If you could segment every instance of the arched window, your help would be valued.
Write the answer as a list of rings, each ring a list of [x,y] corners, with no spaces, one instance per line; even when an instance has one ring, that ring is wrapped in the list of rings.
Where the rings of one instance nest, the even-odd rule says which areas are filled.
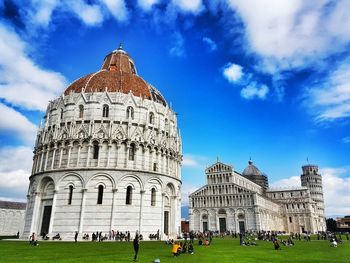
[[[157,189],[153,188],[151,190],[151,206],[155,206],[156,204],[156,190]]]
[[[93,145],[93,159],[98,159],[99,153],[99,146],[97,142],[96,141]]]
[[[60,119],[63,119],[63,109],[61,109],[60,112]]]
[[[69,205],[73,204],[72,203],[73,190],[73,186],[71,185],[70,184],[69,189],[68,204]]]
[[[166,117],[165,122],[165,129],[168,129],[169,123],[168,124],[168,119]]]
[[[103,193],[104,189],[103,185],[99,185],[98,187],[98,191],[97,204],[102,204],[103,198]]]
[[[129,154],[128,158],[130,161],[134,161],[135,159],[135,145],[133,144],[131,144],[129,148]]]
[[[84,114],[84,106],[83,105],[79,105],[79,118],[83,118]]]
[[[134,117],[134,109],[130,106],[128,106],[127,109],[126,113],[126,117],[129,119],[130,117],[133,121]]]
[[[154,124],[154,113],[152,112],[150,112],[149,117],[149,122],[150,124]]]
[[[109,117],[109,106],[105,104],[104,106],[103,104],[103,112],[102,117]]]
[[[131,205],[132,203],[132,187],[130,186],[127,187],[126,196],[126,203],[127,205]]]

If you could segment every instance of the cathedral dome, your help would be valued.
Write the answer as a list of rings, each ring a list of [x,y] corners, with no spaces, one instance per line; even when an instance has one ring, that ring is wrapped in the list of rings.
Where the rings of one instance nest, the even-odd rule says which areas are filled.
[[[255,166],[251,160],[249,160],[248,165],[244,170],[242,174],[243,176],[258,175],[262,175],[261,171]]]
[[[149,84],[139,76],[137,75],[137,71],[134,62],[127,52],[123,50],[121,44],[120,47],[109,54],[105,57],[101,69],[98,71],[87,75],[78,79],[69,85],[63,94],[68,95],[73,92],[78,93],[111,92],[121,92],[126,94],[130,92],[134,95],[146,99],[153,100],[166,106],[167,105],[165,100],[159,91]]]

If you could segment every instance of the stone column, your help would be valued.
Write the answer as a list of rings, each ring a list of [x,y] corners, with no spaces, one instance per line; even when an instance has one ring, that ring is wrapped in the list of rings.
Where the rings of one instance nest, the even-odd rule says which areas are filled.
[[[50,232],[47,234],[51,235],[52,233],[53,226],[55,213],[56,207],[57,191],[58,190],[54,190],[53,200],[51,214],[49,228],[48,232]]]
[[[164,204],[165,193],[163,193],[161,194],[162,198],[162,202],[161,217],[160,235],[161,240],[162,239],[164,232],[164,208],[165,202]]]
[[[87,189],[82,189],[82,196],[81,209],[80,214],[79,229],[79,233],[81,234],[83,230],[84,217],[85,207],[85,202]]]
[[[37,154],[35,153],[33,157],[33,164],[31,174],[34,174],[36,172],[37,160]]]
[[[76,167],[79,167],[80,156],[81,152],[81,148],[83,147],[83,143],[81,142],[80,141],[78,147],[77,160]]]
[[[38,223],[39,213],[38,215],[40,208],[41,202],[40,197],[41,199],[41,193],[39,192],[35,192],[34,195],[35,195],[34,200],[33,213],[30,230],[30,235],[33,231],[34,232],[37,234],[39,226],[38,227]]]
[[[147,147],[145,146],[143,146],[142,151],[142,160],[141,169],[144,170],[145,170],[145,157],[146,159],[145,155],[146,157]]]
[[[55,157],[57,149],[57,144],[55,143],[53,150],[53,155],[51,165],[51,170],[55,169],[54,168]]]
[[[129,160],[128,159],[128,155],[130,147],[130,143],[127,143],[126,147],[125,156],[124,161],[125,159],[124,168],[128,168],[128,164]]]
[[[69,168],[70,164],[71,151],[73,147],[72,142],[70,142],[68,146],[68,153],[67,162],[67,166],[65,167]]]
[[[97,163],[97,167],[101,166],[100,165],[100,161],[101,157],[102,149],[103,144],[101,143],[100,142],[98,146],[99,148],[98,156]]]
[[[88,149],[86,161],[86,167],[89,167],[90,157],[90,155],[92,145],[90,140],[88,144]]]
[[[110,150],[112,146],[111,142],[108,143],[107,159],[106,167],[109,167],[110,161]]]
[[[142,218],[143,198],[145,191],[146,190],[140,190],[140,205],[139,220],[139,233],[142,233]]]
[[[149,151],[149,166],[150,166],[149,170],[152,171],[153,171],[153,157],[152,159],[154,150],[152,147]]]
[[[120,144],[120,142],[117,142],[116,147],[116,169],[118,166],[118,159]]]
[[[44,152],[42,149],[40,152],[40,161],[38,169],[38,171],[39,173],[42,169],[42,165]]]
[[[61,168],[62,158],[64,146],[64,143],[62,143],[60,148],[60,152],[59,163],[58,168]]]
[[[135,145],[134,148],[135,151],[134,154],[133,169],[137,169],[137,164],[138,156],[139,146],[137,145]]]
[[[46,149],[45,161],[43,170],[44,172],[47,168],[48,157],[49,155],[50,149],[48,146]]]
[[[114,226],[115,210],[115,197],[118,190],[119,189],[114,188],[116,189],[112,189],[113,192],[112,203],[111,215],[110,230],[112,230]]]

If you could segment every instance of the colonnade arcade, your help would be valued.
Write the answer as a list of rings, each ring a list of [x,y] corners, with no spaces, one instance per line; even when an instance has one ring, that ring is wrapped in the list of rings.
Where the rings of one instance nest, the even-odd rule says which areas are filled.
[[[156,177],[149,177],[145,180],[134,174],[127,174],[117,179],[113,176],[106,173],[97,173],[88,178],[82,176],[78,173],[71,173],[71,172],[57,178],[46,175],[39,178],[32,179],[30,185],[28,193],[28,210],[33,212],[26,214],[32,217],[31,225],[24,236],[32,232],[50,234],[58,232],[66,232],[73,233],[77,231],[80,233],[91,233],[97,230],[107,233],[112,230],[132,231],[136,230],[143,234],[143,223],[153,219],[156,214],[160,216],[158,219],[159,225],[152,229],[152,233],[156,233],[159,228],[161,234],[170,235],[176,233],[179,229],[174,229],[176,217],[175,207],[180,204],[180,193],[171,182],[164,182],[160,179]],[[135,216],[132,227],[132,229],[124,229],[120,226],[123,222],[122,215],[128,212],[133,212]],[[126,190],[131,187],[132,191],[131,193]],[[129,197],[129,204],[125,201]],[[92,223],[95,227],[88,226]],[[102,198],[100,204],[98,198]],[[99,229],[93,229],[98,225]],[[102,197],[100,191],[102,187]],[[151,215],[146,215],[151,211]],[[90,221],[94,220],[95,224]]]
[[[136,141],[104,140],[63,140],[53,143],[44,145],[35,153],[32,174],[50,170],[73,168],[93,167],[100,168],[117,168],[134,169],[157,172],[170,175],[179,175],[178,164],[181,160],[179,156],[170,150],[146,143],[140,143]]]

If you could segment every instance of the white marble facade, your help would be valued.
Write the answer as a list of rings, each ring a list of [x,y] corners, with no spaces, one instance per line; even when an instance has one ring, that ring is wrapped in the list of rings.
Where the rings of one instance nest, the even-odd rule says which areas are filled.
[[[116,91],[95,83],[98,89],[88,91],[92,76],[81,90],[67,92],[49,103],[44,122],[39,129],[34,151],[33,166],[27,198],[28,198],[23,238],[28,237],[33,231],[39,234],[46,233],[50,236],[59,233],[64,239],[72,238],[77,230],[80,234],[101,231],[108,234],[110,230],[119,231],[130,231],[133,236],[136,231],[143,234],[144,238],[159,231],[162,238],[173,237],[180,232],[181,176],[180,168],[181,162],[181,139],[178,131],[176,114],[164,100],[158,100],[138,95],[133,87],[128,91],[124,85],[123,91]],[[118,49],[107,56],[104,62],[104,67],[111,55],[113,59],[125,59],[132,67],[131,81],[134,77],[140,79],[136,74],[133,62],[125,51]],[[114,69],[101,70],[96,73],[117,74],[126,75],[125,69],[112,65]],[[160,98],[160,93],[152,86],[142,80],[145,85]],[[103,76],[97,79],[105,86]],[[79,79],[74,85],[79,88]]]
[[[232,166],[218,162],[206,169],[207,184],[189,195],[189,206],[190,230],[197,231],[232,231],[238,233],[248,231],[284,231],[288,233],[293,232],[295,233],[324,231],[326,230],[323,206],[323,196],[321,176],[317,172],[317,166],[304,166],[301,177],[302,185],[294,188],[276,189],[267,189],[249,180],[234,170]],[[318,178],[317,185],[313,184],[307,187],[304,181],[311,182],[315,176]],[[313,167],[312,176],[307,171],[309,167]],[[314,193],[315,186],[318,191]],[[260,173],[254,165],[254,169]],[[250,160],[249,165],[253,165]]]
[[[15,202],[7,201],[0,201],[0,236],[12,236],[17,235],[18,231],[21,235],[22,234],[24,222],[26,204],[24,203]]]

